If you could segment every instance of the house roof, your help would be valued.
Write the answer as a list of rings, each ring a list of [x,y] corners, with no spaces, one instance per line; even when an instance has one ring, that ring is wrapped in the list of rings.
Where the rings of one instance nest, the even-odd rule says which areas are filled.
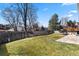
[[[7,30],[0,29],[0,33],[1,31],[5,31]]]

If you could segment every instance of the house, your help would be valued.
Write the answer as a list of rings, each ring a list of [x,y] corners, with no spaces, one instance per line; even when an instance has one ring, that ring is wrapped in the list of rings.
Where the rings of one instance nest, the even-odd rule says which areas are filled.
[[[0,32],[6,31],[10,29],[10,25],[6,25],[0,24]]]

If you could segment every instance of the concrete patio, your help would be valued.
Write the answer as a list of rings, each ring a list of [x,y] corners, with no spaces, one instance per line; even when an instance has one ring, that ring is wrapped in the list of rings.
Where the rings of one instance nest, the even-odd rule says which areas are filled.
[[[55,41],[61,42],[73,44],[79,44],[79,35],[71,34],[68,35],[60,39],[59,39]]]

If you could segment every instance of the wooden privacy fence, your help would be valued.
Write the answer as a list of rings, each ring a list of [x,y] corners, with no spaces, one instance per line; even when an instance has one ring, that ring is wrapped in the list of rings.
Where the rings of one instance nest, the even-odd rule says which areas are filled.
[[[13,41],[24,38],[26,37],[26,33],[24,32],[2,32],[0,35],[0,44],[5,43],[12,41]]]
[[[0,32],[0,44],[6,43],[17,40],[29,37],[41,35],[45,35],[50,34],[49,32],[45,31],[35,31],[37,32],[30,33],[29,32],[27,37],[27,33],[23,32]]]

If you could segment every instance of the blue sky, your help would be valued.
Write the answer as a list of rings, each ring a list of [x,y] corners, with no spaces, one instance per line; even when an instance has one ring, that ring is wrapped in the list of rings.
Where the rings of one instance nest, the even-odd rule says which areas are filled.
[[[77,18],[77,11],[76,4],[72,3],[68,4],[70,3],[35,3],[34,6],[39,9],[37,11],[38,18],[39,19],[37,19],[41,26],[42,25],[46,27],[48,26],[48,22],[53,14],[55,13],[59,15],[59,19],[60,21],[61,17],[70,17],[71,20],[75,20],[78,21]],[[6,6],[10,6],[7,4],[0,4],[0,13],[2,9],[8,7]],[[0,14],[0,23],[4,24],[8,23],[4,20],[3,19]]]
[[[38,7],[38,16],[39,18],[38,19],[40,21],[40,23],[47,27],[48,26],[48,22],[50,20],[51,17],[54,13],[57,13],[59,15],[59,19],[61,19],[61,17],[65,17],[66,15],[67,17],[71,17],[72,18],[73,17],[73,20],[74,20],[74,18],[76,19],[77,16],[76,15],[77,14],[77,10],[76,10],[77,8],[76,8],[76,4],[65,4],[65,3],[51,3],[51,4],[44,4],[44,3],[41,4],[41,3],[40,4],[35,4],[36,7]],[[74,17],[73,16],[74,16]]]

